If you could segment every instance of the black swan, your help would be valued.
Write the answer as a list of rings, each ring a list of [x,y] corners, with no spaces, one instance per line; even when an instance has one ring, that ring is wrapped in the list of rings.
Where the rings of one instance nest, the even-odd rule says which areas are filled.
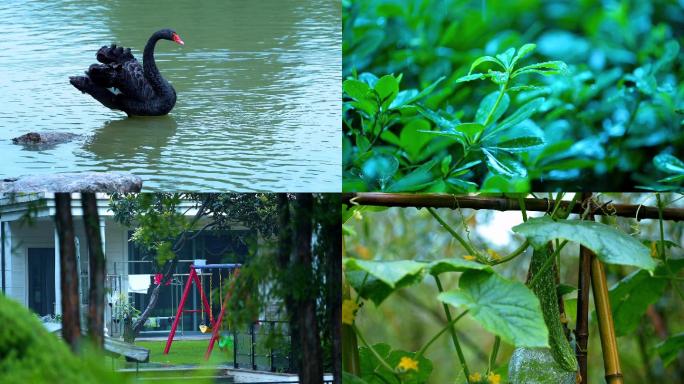
[[[86,72],[86,76],[78,76],[70,77],[70,83],[79,90],[90,95],[108,108],[124,111],[129,115],[148,116],[164,115],[170,112],[176,101],[176,94],[174,89],[161,75],[156,65],[153,54],[156,42],[161,39],[170,40],[184,46],[184,43],[176,32],[170,29],[163,29],[154,33],[149,39],[144,49],[142,66],[131,53],[129,48],[117,47],[114,43],[110,47],[104,46],[98,50],[96,58],[101,64],[92,64]]]

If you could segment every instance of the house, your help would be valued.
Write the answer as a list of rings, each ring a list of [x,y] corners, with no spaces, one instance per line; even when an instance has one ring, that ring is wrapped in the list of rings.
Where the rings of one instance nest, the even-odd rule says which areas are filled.
[[[56,212],[54,194],[48,193],[0,195],[0,233],[1,237],[0,270],[0,285],[3,294],[23,304],[40,316],[58,317],[61,313],[59,243],[54,218]],[[136,246],[130,239],[134,229],[125,226],[117,222],[109,205],[109,195],[97,194],[97,202],[100,220],[100,228],[106,262],[106,297],[105,320],[106,332],[112,336],[120,336],[122,329],[121,312],[128,302],[141,312],[147,304],[147,293],[154,283],[154,256]],[[157,305],[142,334],[167,334],[185,285],[190,264],[200,258],[210,263],[242,263],[249,252],[249,247],[244,240],[252,234],[247,228],[238,226],[230,231],[203,231],[185,243],[179,254],[180,258],[171,282],[162,291]],[[82,309],[86,309],[88,298],[88,250],[79,195],[74,193],[72,204],[80,286],[80,297]],[[230,271],[208,271],[201,274],[202,285],[209,296],[218,294],[217,287],[229,277]],[[178,333],[196,332],[206,321],[204,312],[196,312],[184,315]],[[185,309],[200,309],[200,299],[197,289],[193,288]],[[218,314],[220,299],[211,296],[212,312]],[[191,209],[186,215],[195,214]]]

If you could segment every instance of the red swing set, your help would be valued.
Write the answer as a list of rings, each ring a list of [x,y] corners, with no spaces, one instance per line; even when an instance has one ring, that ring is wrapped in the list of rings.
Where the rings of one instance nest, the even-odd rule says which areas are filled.
[[[183,313],[194,313],[198,312],[207,313],[212,334],[205,356],[205,360],[209,359],[215,343],[219,336],[220,328],[225,312],[226,307],[232,294],[235,283],[235,279],[238,275],[241,264],[217,264],[197,265],[191,264],[188,279],[185,286],[171,330],[168,337],[164,351],[164,354],[168,354],[176,332],[179,322],[182,317]],[[198,268],[199,270],[228,269],[229,271],[234,271],[232,275],[233,279],[223,301],[220,312],[218,317],[214,320],[212,311],[197,273]],[[202,302],[203,309],[193,309],[185,310],[184,305],[193,283],[197,286]]]

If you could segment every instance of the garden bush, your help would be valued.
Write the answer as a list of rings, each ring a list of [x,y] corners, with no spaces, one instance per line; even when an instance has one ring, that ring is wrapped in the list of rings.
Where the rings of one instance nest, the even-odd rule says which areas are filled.
[[[75,356],[63,342],[45,329],[38,318],[22,305],[0,294],[0,382],[9,384],[44,383],[113,383],[123,383],[127,381],[123,376],[117,375],[105,367],[104,360],[95,358],[99,354],[84,354],[84,358]]]

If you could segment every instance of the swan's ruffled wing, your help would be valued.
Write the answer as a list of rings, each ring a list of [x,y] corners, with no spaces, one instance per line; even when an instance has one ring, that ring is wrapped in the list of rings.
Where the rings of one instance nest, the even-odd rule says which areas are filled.
[[[104,46],[97,51],[97,60],[104,64],[95,64],[90,67],[87,73],[90,78],[97,84],[103,87],[109,88],[114,87],[126,97],[141,100],[147,100],[154,97],[154,91],[145,78],[142,65],[138,62],[128,48],[118,47],[113,44],[110,47]]]

